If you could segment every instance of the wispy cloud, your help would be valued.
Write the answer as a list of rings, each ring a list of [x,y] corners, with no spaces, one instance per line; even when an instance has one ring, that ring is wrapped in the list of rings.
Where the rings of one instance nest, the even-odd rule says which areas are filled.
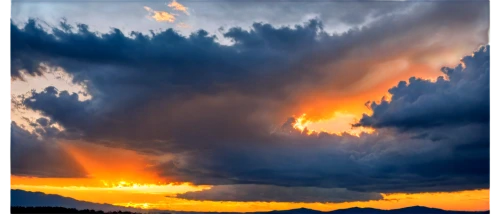
[[[189,9],[175,0],[173,0],[169,5],[168,3],[168,7],[172,8],[174,10],[181,11],[188,15],[189,15],[188,10]]]
[[[177,27],[180,28],[187,28],[185,29],[190,28],[192,27],[188,24],[181,22],[177,24]]]
[[[171,22],[171,23],[175,21],[175,15],[164,11],[156,11],[150,8],[151,7],[144,6],[145,7],[143,8],[149,12],[149,16],[159,22]]]

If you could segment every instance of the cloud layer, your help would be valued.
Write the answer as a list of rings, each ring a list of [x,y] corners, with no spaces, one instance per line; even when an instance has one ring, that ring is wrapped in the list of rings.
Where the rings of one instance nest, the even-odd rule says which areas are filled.
[[[65,129],[56,135],[60,139],[76,139],[108,146],[128,149],[159,158],[167,155],[172,158],[156,163],[155,168],[167,181],[186,181],[198,184],[223,185],[204,192],[186,194],[181,197],[196,199],[211,199],[258,200],[262,192],[275,201],[358,200],[367,200],[378,197],[380,192],[408,192],[449,191],[489,187],[489,47],[485,46],[463,60],[457,67],[443,69],[446,76],[434,82],[415,77],[391,89],[392,100],[370,103],[373,114],[364,116],[356,125],[377,128],[374,133],[355,136],[322,132],[310,134],[293,129],[294,115],[305,113],[315,119],[328,116],[341,107],[346,98],[369,92],[377,86],[392,83],[379,79],[399,80],[408,78],[414,70],[427,74],[439,74],[439,69],[432,69],[437,60],[464,50],[471,50],[487,42],[488,18],[488,4],[464,2],[450,3],[435,2],[419,5],[406,13],[382,16],[365,27],[340,34],[328,34],[319,18],[292,26],[275,26],[264,23],[255,23],[248,29],[236,27],[221,30],[224,39],[230,40],[231,44],[218,43],[218,38],[203,30],[184,37],[172,29],[125,35],[119,28],[107,33],[92,32],[86,24],[71,26],[66,23],[47,29],[33,19],[22,25],[11,24],[12,79],[17,82],[25,75],[40,76],[47,72],[47,67],[59,67],[71,76],[74,83],[85,86],[92,99],[82,101],[78,94],[47,87],[44,91],[31,91],[22,102],[25,107],[37,111]],[[299,191],[311,199],[288,197]],[[283,192],[281,198],[269,191]],[[240,190],[254,191],[242,196]]]

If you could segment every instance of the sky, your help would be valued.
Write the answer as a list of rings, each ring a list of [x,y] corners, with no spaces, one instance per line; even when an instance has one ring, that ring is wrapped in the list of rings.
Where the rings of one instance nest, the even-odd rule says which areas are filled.
[[[94,0],[89,1],[31,0],[14,0],[12,4],[11,33],[11,188],[55,194],[86,201],[141,208],[186,211],[268,211],[305,207],[324,211],[358,206],[391,209],[417,205],[453,210],[489,210],[489,130],[490,120],[489,59],[489,2],[481,0],[341,1],[224,1],[177,0],[172,1]]]

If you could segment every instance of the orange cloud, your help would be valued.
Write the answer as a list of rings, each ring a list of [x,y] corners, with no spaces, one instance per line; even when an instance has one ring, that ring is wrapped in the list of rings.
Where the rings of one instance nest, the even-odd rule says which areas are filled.
[[[168,3],[168,7],[172,8],[172,9],[177,11],[181,11],[188,15],[189,15],[188,10],[188,8],[183,5],[179,3],[175,0],[173,0],[169,5]]]
[[[145,7],[143,8],[149,12],[149,16],[159,22],[169,22],[171,23],[175,21],[175,15],[164,11],[156,11],[150,8],[151,7],[144,6]]]

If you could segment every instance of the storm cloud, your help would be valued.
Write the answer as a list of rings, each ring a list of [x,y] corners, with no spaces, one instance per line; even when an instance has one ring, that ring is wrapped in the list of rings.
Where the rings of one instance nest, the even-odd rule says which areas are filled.
[[[438,2],[420,5],[407,12],[382,16],[368,25],[339,34],[328,34],[319,18],[292,26],[275,26],[265,23],[254,23],[250,29],[235,27],[223,30],[223,37],[232,44],[220,44],[217,37],[202,29],[188,36],[183,36],[171,29],[126,35],[119,28],[107,33],[91,32],[86,24],[71,26],[64,22],[47,30],[33,19],[22,25],[11,24],[12,79],[20,82],[25,75],[38,76],[50,71],[51,67],[60,67],[71,76],[73,83],[83,85],[92,98],[83,101],[78,94],[49,87],[42,91],[33,91],[22,101],[23,105],[42,114],[65,128],[58,136],[137,151],[152,156],[171,155],[176,158],[158,163],[155,167],[167,181],[185,181],[200,184],[233,186],[216,186],[210,191],[183,195],[190,198],[221,198],[219,190],[238,191],[239,185],[259,185],[255,190],[268,191],[267,186],[274,186],[283,192],[308,191],[312,188],[330,188],[322,196],[311,195],[311,202],[321,197],[330,201],[369,200],[381,192],[408,192],[451,191],[489,187],[489,46],[483,47],[472,56],[464,58],[461,65],[443,70],[447,76],[434,82],[413,78],[391,89],[392,100],[371,104],[373,115],[364,115],[357,125],[378,128],[374,133],[357,136],[322,132],[306,133],[293,128],[295,118],[285,121],[298,112],[309,111],[307,115],[322,116],[323,110],[335,110],[333,106],[307,105],[318,99],[334,102],[343,97],[351,96],[367,83],[376,84],[375,77],[393,73],[372,69],[402,59],[407,70],[429,68],[435,57],[466,48],[471,51],[487,42],[488,18],[488,2],[461,2]],[[259,200],[255,195],[242,196],[234,192],[223,197],[245,200]],[[300,201],[306,198],[272,198],[277,201]],[[344,198],[335,195],[338,189],[349,192]],[[436,100],[444,105],[435,107]]]
[[[489,46],[482,47],[471,56],[467,56],[462,59],[462,63],[453,68],[443,68],[442,70],[445,76],[440,76],[436,82],[416,78],[412,78],[407,82],[402,80],[396,87],[390,88],[391,100],[381,100],[379,103],[373,102],[369,105],[373,111],[372,115],[363,115],[363,117],[357,125],[369,126],[378,128],[385,127],[394,127],[402,129],[417,128],[427,128],[435,126],[476,123],[489,124],[489,94],[489,71],[490,67],[489,60]]]

